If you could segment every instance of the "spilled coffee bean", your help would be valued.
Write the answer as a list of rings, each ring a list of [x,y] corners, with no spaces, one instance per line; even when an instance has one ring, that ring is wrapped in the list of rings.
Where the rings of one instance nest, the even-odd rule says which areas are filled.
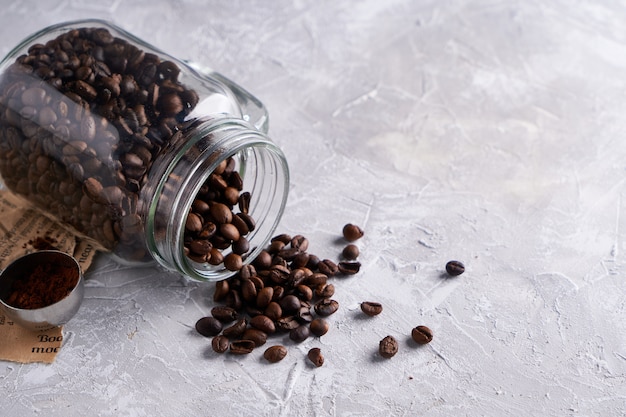
[[[372,302],[366,301],[367,302],[362,302],[360,305],[362,312],[369,316],[374,316],[378,315],[382,312],[383,308],[381,304],[376,302]]]
[[[398,351],[398,343],[396,339],[391,336],[387,336],[381,340],[379,344],[379,353],[381,357],[386,358],[390,358],[394,356]]]

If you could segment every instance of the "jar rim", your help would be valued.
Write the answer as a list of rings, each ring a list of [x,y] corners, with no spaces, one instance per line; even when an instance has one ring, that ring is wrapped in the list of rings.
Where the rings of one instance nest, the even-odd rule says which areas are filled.
[[[260,132],[241,119],[221,117],[194,121],[189,127],[190,131],[181,133],[185,137],[181,146],[163,169],[155,174],[159,179],[159,183],[147,203],[146,234],[147,247],[157,262],[169,269],[174,268],[197,280],[214,281],[224,279],[236,273],[225,268],[223,264],[217,266],[193,261],[184,252],[185,220],[200,189],[221,162],[236,155],[243,156],[247,152],[252,152],[256,166],[243,166],[244,170],[257,172],[244,172],[242,176],[244,183],[254,174],[253,188],[250,192],[254,199],[270,198],[263,205],[255,214],[257,226],[250,236],[251,250],[245,255],[244,264],[250,263],[266,245],[277,227],[286,206],[289,182],[289,170],[285,154],[264,133]],[[181,182],[177,173],[181,169],[187,172]],[[171,180],[178,181],[176,189],[166,190],[172,185]],[[271,172],[258,173],[268,167]],[[200,143],[207,140],[211,143]],[[164,206],[164,197],[167,202]]]

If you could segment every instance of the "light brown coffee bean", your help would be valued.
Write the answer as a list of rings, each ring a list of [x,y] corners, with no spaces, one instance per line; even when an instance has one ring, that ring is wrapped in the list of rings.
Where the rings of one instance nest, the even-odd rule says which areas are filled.
[[[263,355],[266,360],[271,363],[275,363],[280,361],[285,358],[287,354],[287,348],[281,345],[275,345],[266,349]]]

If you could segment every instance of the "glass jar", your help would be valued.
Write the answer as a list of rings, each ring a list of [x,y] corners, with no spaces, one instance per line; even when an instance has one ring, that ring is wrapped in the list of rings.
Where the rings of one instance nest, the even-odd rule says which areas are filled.
[[[216,280],[225,278],[256,257],[272,236],[282,215],[288,194],[289,172],[284,154],[267,136],[268,114],[260,101],[228,79],[212,71],[202,71],[160,51],[108,22],[96,20],[82,20],[48,27],[28,38],[10,52],[0,64],[0,174],[6,187],[43,212],[90,239],[102,250],[110,252],[120,262],[137,264],[157,262],[167,268],[201,280]]]

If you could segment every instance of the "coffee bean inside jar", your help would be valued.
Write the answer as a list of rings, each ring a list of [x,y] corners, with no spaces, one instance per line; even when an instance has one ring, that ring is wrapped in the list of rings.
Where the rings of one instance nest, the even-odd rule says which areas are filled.
[[[100,249],[111,251],[119,260],[132,263],[156,260],[166,267],[200,279],[221,279],[243,265],[254,250],[263,246],[272,234],[283,211],[287,194],[288,170],[284,155],[265,135],[267,114],[260,102],[236,85],[218,74],[200,74],[186,64],[153,48],[110,24],[99,21],[83,21],[50,27],[25,41],[0,63],[0,174],[7,187],[42,211],[93,240]]]

